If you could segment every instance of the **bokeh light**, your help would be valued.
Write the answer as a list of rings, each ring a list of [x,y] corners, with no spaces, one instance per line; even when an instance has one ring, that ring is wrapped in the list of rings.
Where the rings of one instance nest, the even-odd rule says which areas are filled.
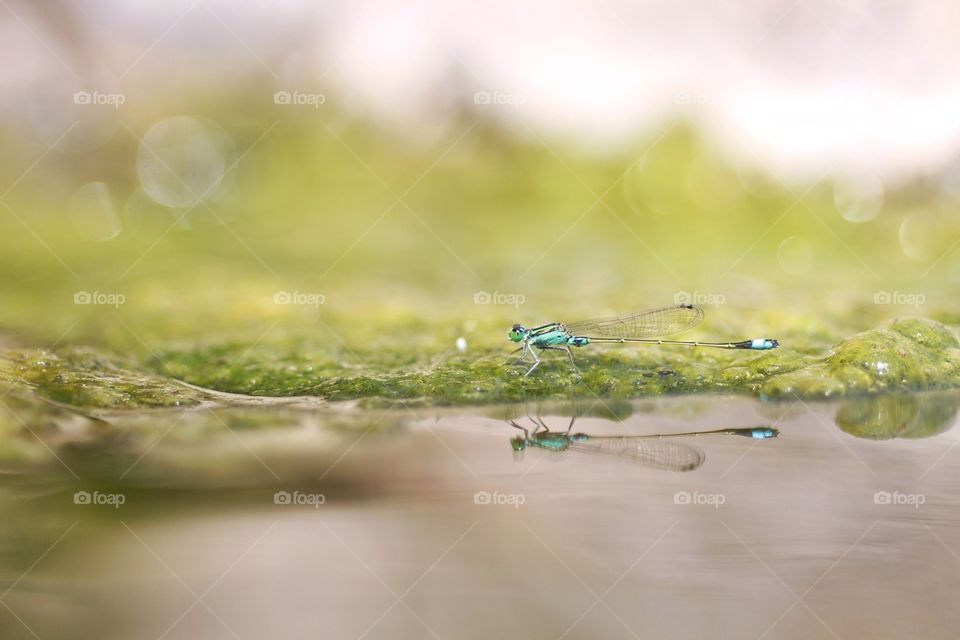
[[[137,156],[137,172],[144,192],[158,203],[170,207],[189,207],[201,201],[216,198],[233,155],[231,140],[221,127],[191,117],[179,116],[161,120],[150,127],[140,143]]]

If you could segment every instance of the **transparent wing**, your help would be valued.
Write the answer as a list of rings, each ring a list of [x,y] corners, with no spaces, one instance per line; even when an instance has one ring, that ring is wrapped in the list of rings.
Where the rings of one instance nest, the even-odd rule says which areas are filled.
[[[597,336],[619,338],[649,338],[667,336],[690,328],[698,324],[704,318],[704,312],[698,305],[678,304],[660,307],[612,318],[591,320],[565,324],[567,331],[576,336]]]
[[[692,446],[680,443],[662,440],[637,439],[629,437],[596,438],[581,442],[570,442],[569,450],[609,455],[632,460],[648,467],[679,472],[690,471],[700,467],[706,458],[703,452]]]

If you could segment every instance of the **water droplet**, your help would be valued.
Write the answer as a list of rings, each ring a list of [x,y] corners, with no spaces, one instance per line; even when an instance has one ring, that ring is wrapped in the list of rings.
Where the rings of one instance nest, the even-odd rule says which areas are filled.
[[[782,241],[777,252],[778,261],[782,269],[787,273],[794,275],[801,275],[807,273],[810,269],[813,259],[813,249],[810,243],[806,239],[799,236],[791,236]]]
[[[835,206],[846,220],[857,223],[874,219],[883,207],[885,192],[883,184],[876,176],[863,174],[865,175],[848,176],[835,180],[833,185]]]
[[[79,235],[88,240],[103,241],[116,237],[121,232],[121,224],[109,191],[109,187],[104,182],[92,182],[84,185],[75,191],[70,200],[68,211],[69,218],[74,229]]]

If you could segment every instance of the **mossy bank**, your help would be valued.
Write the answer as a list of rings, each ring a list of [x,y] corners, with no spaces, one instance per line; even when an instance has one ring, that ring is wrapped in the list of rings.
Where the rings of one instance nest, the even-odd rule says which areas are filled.
[[[523,377],[524,367],[511,361],[505,350],[429,353],[399,348],[369,352],[349,348],[350,358],[327,344],[294,337],[254,344],[230,340],[204,346],[160,348],[140,357],[122,357],[90,348],[68,347],[49,351],[8,349],[0,362],[0,378],[6,383],[30,389],[42,398],[72,406],[105,409],[140,409],[190,406],[202,400],[203,392],[178,383],[249,396],[313,396],[327,400],[359,400],[367,404],[410,403],[424,405],[487,404],[540,399],[591,398],[626,399],[673,393],[745,393],[769,399],[848,397],[885,392],[960,387],[960,344],[951,328],[930,319],[895,319],[849,338],[820,353],[797,349],[787,341],[781,348],[759,354],[664,348],[586,348],[577,351],[578,374],[571,372],[564,357],[548,358],[532,376]]]

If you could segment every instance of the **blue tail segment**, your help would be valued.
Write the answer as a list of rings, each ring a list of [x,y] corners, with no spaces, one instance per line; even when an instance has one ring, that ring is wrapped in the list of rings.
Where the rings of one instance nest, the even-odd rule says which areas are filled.
[[[779,341],[775,339],[763,338],[756,338],[758,339],[747,340],[737,343],[734,346],[739,349],[767,350],[779,347]]]
[[[752,427],[733,429],[723,432],[731,435],[735,435],[758,439],[764,439],[775,438],[779,436],[779,430],[773,427],[767,426],[763,426],[761,427]]]

